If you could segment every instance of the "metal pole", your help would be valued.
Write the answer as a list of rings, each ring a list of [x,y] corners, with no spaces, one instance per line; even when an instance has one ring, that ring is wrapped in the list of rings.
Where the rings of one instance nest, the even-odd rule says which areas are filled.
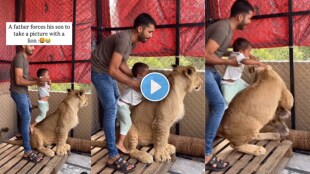
[[[175,61],[175,66],[179,66],[180,62],[179,58],[180,54],[180,0],[176,0],[176,49],[175,56],[176,54]],[[180,133],[180,125],[178,122],[176,125],[176,135],[179,135]]]
[[[72,32],[72,59],[71,66],[72,64],[72,69],[71,74],[72,72],[71,83],[71,87],[72,91],[74,89],[75,75],[75,50],[76,46],[75,48],[76,32],[76,0],[73,0],[73,15]],[[70,132],[71,137],[73,137],[74,133],[74,132],[73,128]]]
[[[293,54],[294,48],[293,49],[294,43],[294,39],[293,22],[293,12],[292,14],[293,8],[293,4],[292,0],[288,0],[288,9],[289,13],[288,17],[289,21],[289,56],[290,74],[290,89],[293,96],[295,99],[295,87],[294,70],[294,52]],[[296,129],[296,125],[295,121],[296,119],[295,104],[294,104],[291,110],[291,123],[292,129]],[[296,99],[295,102],[296,104]]]
[[[97,0],[97,25],[98,35],[97,40],[99,44],[101,42],[103,37],[102,36],[103,27],[102,20],[102,0]]]
[[[75,75],[75,50],[76,46],[75,42],[76,38],[76,0],[73,0],[73,15],[72,32],[72,59],[71,63],[72,67],[71,76],[72,74],[71,81],[71,89],[74,89]]]

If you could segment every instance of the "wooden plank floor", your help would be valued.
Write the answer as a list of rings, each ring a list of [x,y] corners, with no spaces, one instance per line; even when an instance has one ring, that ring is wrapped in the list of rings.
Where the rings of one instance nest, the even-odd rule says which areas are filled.
[[[257,157],[250,155],[238,152],[232,149],[229,145],[229,141],[225,139],[217,139],[214,143],[213,153],[216,154],[219,159],[223,159],[230,163],[231,167],[226,170],[227,171],[221,172],[212,172],[206,171],[206,174],[217,174],[221,173],[230,174],[253,174],[251,173],[260,174],[275,174],[280,173],[284,168],[291,157],[293,152],[292,151],[292,143],[286,140],[281,142],[279,141],[255,141],[251,143],[265,147],[267,151],[265,155]]]
[[[158,162],[154,162],[151,164],[147,165],[137,161],[136,159],[132,158],[131,158],[127,155],[121,154],[123,157],[131,163],[136,165],[135,171],[131,173],[134,174],[166,174],[175,161],[176,159],[174,156],[172,162],[168,162],[162,163]],[[94,174],[109,174],[113,173],[116,174],[120,174],[120,172],[118,172],[110,168],[106,167],[106,164],[108,156],[108,152],[106,148],[104,148],[92,147],[91,154],[92,159],[91,160],[91,173]],[[103,131],[100,131],[92,136],[92,140],[96,140],[103,141],[105,140],[105,137]],[[146,151],[152,154],[154,154],[154,148],[150,147],[143,147],[139,149],[145,151]]]
[[[22,156],[24,152],[22,147],[21,146],[4,143],[0,143],[0,169],[1,173],[12,174],[18,173],[19,174],[27,174],[25,173],[34,174],[38,174],[36,173],[45,174],[51,174],[56,173],[59,169],[65,162],[67,160],[68,156],[61,157],[59,156],[55,156],[51,158],[43,155],[42,153],[37,153],[39,152],[35,151],[38,155],[44,156],[43,161],[37,164],[35,164],[26,160],[22,159]],[[14,137],[13,136],[12,140],[16,138]]]

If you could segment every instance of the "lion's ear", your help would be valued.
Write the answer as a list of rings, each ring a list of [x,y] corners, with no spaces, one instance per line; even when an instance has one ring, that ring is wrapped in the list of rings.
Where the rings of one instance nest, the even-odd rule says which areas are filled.
[[[80,91],[76,93],[78,97],[80,97],[85,94],[85,91],[84,90],[80,90]]]
[[[195,68],[191,66],[189,66],[184,70],[184,74],[187,76],[191,76],[195,71]]]
[[[67,91],[69,93],[73,91],[73,90],[68,88]]]

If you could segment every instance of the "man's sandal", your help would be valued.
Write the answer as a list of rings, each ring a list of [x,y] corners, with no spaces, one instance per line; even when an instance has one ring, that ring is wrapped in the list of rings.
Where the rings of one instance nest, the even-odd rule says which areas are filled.
[[[24,155],[22,159],[24,159],[31,162],[36,163],[38,163],[42,161],[43,159],[44,158],[37,155],[33,152],[29,153],[31,154],[27,154],[29,155],[25,157]]]
[[[221,160],[217,160],[217,157],[214,155],[213,155],[210,161],[206,164],[205,165],[205,170],[208,171],[206,170],[211,171],[216,171],[216,172],[220,171],[224,171],[228,169],[229,165],[228,161],[227,164],[225,165],[226,162],[225,162]]]
[[[130,173],[130,172],[134,171],[135,167],[135,165],[133,168],[129,169],[128,168],[129,165],[133,165],[124,160],[124,158],[120,156],[116,161],[111,164],[107,163],[107,167],[113,168],[114,169],[120,172],[126,173]]]

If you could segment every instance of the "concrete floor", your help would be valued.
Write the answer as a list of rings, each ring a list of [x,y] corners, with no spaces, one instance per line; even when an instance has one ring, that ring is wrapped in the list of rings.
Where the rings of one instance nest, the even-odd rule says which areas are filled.
[[[65,164],[61,167],[57,174],[90,174],[91,172],[91,158],[89,155],[81,154],[74,153],[72,152]]]
[[[281,174],[310,174],[310,155],[303,154],[299,153],[294,153],[294,154],[290,160],[288,164],[282,172]]]
[[[69,157],[66,163],[62,166],[60,170],[57,174],[91,174],[91,157],[87,155],[72,153]],[[168,174],[202,174],[204,170],[204,166],[203,159],[197,158],[190,158],[184,156],[178,157],[168,172]],[[310,155],[307,155],[299,153],[294,153],[288,164],[285,168],[280,174],[310,174]]]

